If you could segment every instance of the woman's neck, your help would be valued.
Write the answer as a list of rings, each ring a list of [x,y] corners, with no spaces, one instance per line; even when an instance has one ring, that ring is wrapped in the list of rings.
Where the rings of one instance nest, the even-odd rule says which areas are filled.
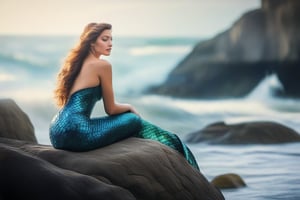
[[[88,56],[89,59],[95,59],[99,60],[101,55],[97,55],[93,53],[95,52],[90,52]]]

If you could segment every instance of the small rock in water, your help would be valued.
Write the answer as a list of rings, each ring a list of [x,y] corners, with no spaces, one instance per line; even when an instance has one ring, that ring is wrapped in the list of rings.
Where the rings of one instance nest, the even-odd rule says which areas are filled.
[[[233,173],[230,173],[226,174],[220,175],[214,178],[211,182],[215,187],[222,189],[227,189],[236,188],[245,187],[246,185],[246,184],[242,178],[238,175]]]

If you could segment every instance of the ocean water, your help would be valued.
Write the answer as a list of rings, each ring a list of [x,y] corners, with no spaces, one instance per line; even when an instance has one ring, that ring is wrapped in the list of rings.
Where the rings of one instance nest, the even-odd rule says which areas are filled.
[[[229,123],[266,120],[280,123],[292,128],[300,133],[300,100],[288,98],[283,99],[272,97],[272,89],[281,87],[276,76],[272,75],[267,77],[245,98],[218,100],[181,99],[154,95],[146,95],[141,92],[149,86],[163,82],[170,71],[176,66],[201,38],[154,38],[114,37],[112,55],[104,58],[111,62],[113,66],[114,88],[118,101],[130,103],[136,106],[143,118],[177,134],[183,139],[189,133],[200,129],[211,123],[222,121]],[[0,36],[0,98],[12,98],[28,115],[33,123],[38,141],[42,144],[50,144],[48,133],[49,123],[57,110],[52,99],[56,76],[64,57],[76,42],[77,36]],[[275,200],[284,199],[293,200],[300,199],[300,143],[292,143],[290,144],[262,145],[224,145],[188,144],[196,157],[202,173],[211,181],[215,176],[226,173],[236,173],[240,175],[248,186],[240,189],[221,190],[227,200]],[[98,102],[92,116],[99,116],[104,115],[102,102]]]

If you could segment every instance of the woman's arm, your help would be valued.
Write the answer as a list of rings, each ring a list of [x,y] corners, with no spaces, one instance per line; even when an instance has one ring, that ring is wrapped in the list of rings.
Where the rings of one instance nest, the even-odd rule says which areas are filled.
[[[100,82],[102,89],[102,93],[104,105],[105,112],[109,115],[113,115],[122,113],[127,112],[132,112],[138,115],[139,115],[135,109],[134,107],[129,104],[122,104],[115,102],[112,81],[112,68],[110,63],[106,61],[102,60],[100,60],[98,67],[98,74],[100,81]]]

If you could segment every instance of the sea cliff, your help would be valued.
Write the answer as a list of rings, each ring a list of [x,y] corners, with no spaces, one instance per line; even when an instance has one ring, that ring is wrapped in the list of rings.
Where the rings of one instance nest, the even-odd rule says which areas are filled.
[[[261,8],[247,12],[233,24],[230,28],[210,39],[198,43],[194,48],[175,68],[169,75],[163,84],[149,88],[147,92],[179,97],[190,98],[221,98],[242,97],[248,94],[269,74],[276,74],[283,87],[273,91],[277,94],[288,96],[299,97],[300,93],[298,87],[300,79],[300,12],[300,1],[294,0],[261,0]]]

